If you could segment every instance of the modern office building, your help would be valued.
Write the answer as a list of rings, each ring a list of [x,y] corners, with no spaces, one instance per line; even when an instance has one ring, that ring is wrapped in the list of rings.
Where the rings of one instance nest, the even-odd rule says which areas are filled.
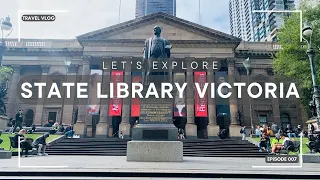
[[[283,15],[289,15],[289,13],[284,14],[276,12],[255,12],[255,10],[261,11],[284,10],[288,10],[293,9],[295,5],[294,0],[230,0],[229,2],[230,20],[231,34],[240,38],[246,41],[257,41],[255,42],[264,41],[277,41],[276,34],[278,30],[284,23],[283,19]]]
[[[232,35],[240,38],[245,41],[253,41],[253,31],[252,16],[251,9],[250,0],[230,0],[229,3],[229,9],[230,23],[231,33]]]
[[[136,18],[137,18],[151,14],[155,13],[160,12],[166,13],[171,15],[176,16],[176,0],[136,0]]]
[[[294,0],[251,0],[252,17],[252,21],[254,30],[254,38],[253,36],[254,41],[277,41],[276,33],[281,26],[282,26],[284,22],[283,17],[285,15],[289,15],[288,13],[284,14],[285,13],[279,13],[275,12],[269,13],[261,13],[253,12],[253,10],[289,10],[294,8],[295,4],[294,5]]]

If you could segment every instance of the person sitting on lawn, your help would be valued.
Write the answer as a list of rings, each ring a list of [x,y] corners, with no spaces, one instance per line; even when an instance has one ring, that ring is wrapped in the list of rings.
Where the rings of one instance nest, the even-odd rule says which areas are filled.
[[[15,123],[16,121],[12,118],[9,119],[10,123],[8,123],[8,127],[10,127],[10,129],[9,129],[9,133],[14,133],[13,130],[15,126]],[[10,126],[9,125],[10,125]]]
[[[32,144],[33,147],[38,149],[38,155],[40,156],[42,156],[49,155],[45,153],[45,152],[47,145],[46,140],[49,136],[49,133],[47,133],[37,138]]]
[[[261,138],[261,133],[262,135],[260,128],[260,126],[258,125],[255,131],[255,135]]]
[[[270,140],[268,136],[264,133],[263,133],[261,138],[260,139],[259,146],[258,144],[259,148],[259,152],[262,152],[263,147],[264,149],[267,150],[268,150],[270,145]]]
[[[289,138],[293,137],[291,136],[296,137],[296,135],[291,127],[291,126],[292,125],[288,124],[286,129],[285,130],[286,133],[288,137]]]
[[[278,132],[275,136],[275,138],[271,141],[272,153],[274,153],[282,148],[282,145],[283,139],[282,139],[280,134]]]
[[[268,130],[267,124],[266,126],[265,124],[261,127],[263,128],[260,128],[262,135],[264,132],[267,136]]]
[[[28,151],[31,150],[32,150],[32,145],[31,147],[30,140],[32,139],[28,140],[29,139],[25,138],[24,134],[26,134],[26,130],[25,129],[21,129],[14,137],[14,141],[17,147],[18,147],[19,139],[20,141],[21,148],[25,151],[25,157],[29,156],[28,155]]]
[[[27,134],[33,134],[31,133],[35,132],[36,128],[35,124],[32,124],[31,127],[31,129],[27,131]]]
[[[296,129],[295,130],[295,134],[299,137],[300,137],[303,130],[302,131],[301,125],[298,125]]]
[[[54,134],[59,131],[60,127],[58,123],[55,123],[51,128],[49,131],[49,134]]]
[[[67,138],[72,138],[74,136],[74,132],[73,125],[68,126],[65,130],[64,133],[65,134]]]
[[[269,137],[272,136],[274,136],[274,134],[273,130],[269,127],[268,126],[267,134]]]
[[[48,121],[42,126],[45,127],[52,127],[49,121]]]
[[[275,153],[281,150],[285,150],[286,149],[291,145],[293,145],[293,140],[294,142],[293,138],[291,141],[290,138],[282,136],[284,137],[281,138],[277,133],[276,137],[272,143],[272,153]]]

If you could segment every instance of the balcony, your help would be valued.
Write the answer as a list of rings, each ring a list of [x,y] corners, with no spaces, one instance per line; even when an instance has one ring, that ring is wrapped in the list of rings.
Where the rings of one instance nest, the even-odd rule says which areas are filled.
[[[7,39],[6,42],[6,46],[9,48],[82,48],[82,47],[76,39],[66,40],[58,40],[60,39],[55,40],[49,39],[51,40],[41,39],[21,39],[19,43],[18,39]]]
[[[268,5],[269,6],[275,3],[275,0],[269,0]]]
[[[268,10],[273,10],[275,8],[275,4],[271,4],[273,5],[269,5]]]

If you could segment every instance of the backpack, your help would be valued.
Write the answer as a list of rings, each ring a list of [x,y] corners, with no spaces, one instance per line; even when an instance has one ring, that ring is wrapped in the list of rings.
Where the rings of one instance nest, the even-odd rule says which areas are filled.
[[[240,132],[241,135],[243,133],[243,129],[241,127]]]

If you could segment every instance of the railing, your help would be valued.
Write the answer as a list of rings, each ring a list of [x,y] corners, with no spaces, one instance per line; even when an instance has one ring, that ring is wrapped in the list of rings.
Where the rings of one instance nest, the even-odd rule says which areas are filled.
[[[17,39],[7,39],[6,42],[6,46],[9,48],[83,48],[80,44],[77,40],[77,39],[64,40],[56,39],[58,40],[50,39],[51,40],[43,39],[44,40],[38,39],[21,39],[20,43]],[[270,51],[279,50],[281,49],[281,45],[276,43],[270,42],[242,42],[238,47],[237,49],[242,50],[265,50]]]
[[[237,48],[237,50],[255,50],[272,51],[276,51],[281,49],[281,45],[277,43],[271,42],[242,42]]]
[[[21,39],[20,43],[17,39],[7,39],[6,42],[6,46],[9,48],[82,48],[82,47],[79,42],[75,39],[67,40],[50,40],[42,39],[44,40],[36,39]]]

